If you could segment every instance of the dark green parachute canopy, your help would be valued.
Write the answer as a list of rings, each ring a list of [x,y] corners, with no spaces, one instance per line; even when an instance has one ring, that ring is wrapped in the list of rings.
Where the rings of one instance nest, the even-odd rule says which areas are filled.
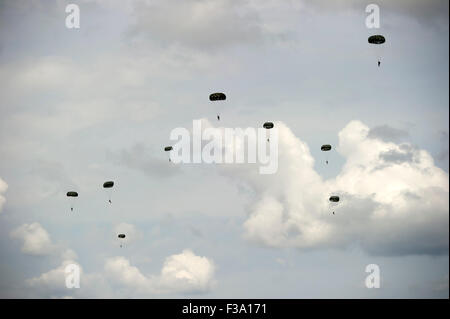
[[[332,146],[328,144],[324,144],[326,145],[322,145],[321,148],[322,151],[330,151],[332,148]]]
[[[164,148],[165,151],[169,151],[173,150],[173,147],[172,146],[168,146]]]
[[[331,196],[329,199],[330,202],[339,202],[340,199],[339,196]]]
[[[67,197],[78,197],[78,193],[73,191],[69,191],[68,193],[67,191]]]
[[[114,186],[114,182],[112,181],[106,181],[103,185],[104,188],[112,188]]]
[[[209,97],[210,101],[226,100],[226,95],[224,93],[220,93],[221,92],[217,93],[212,93]]]
[[[126,237],[125,234],[120,234],[119,233],[118,238],[125,238]]]
[[[381,44],[385,43],[385,37],[381,35],[373,35],[368,38],[368,42],[372,44]]]
[[[263,125],[264,128],[269,129],[273,128],[274,126],[275,125],[271,122],[265,122]]]

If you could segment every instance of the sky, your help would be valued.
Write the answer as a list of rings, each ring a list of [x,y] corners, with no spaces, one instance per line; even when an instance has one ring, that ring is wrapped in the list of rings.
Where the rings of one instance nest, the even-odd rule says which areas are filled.
[[[0,298],[449,298],[449,32],[448,1],[266,0],[65,1],[1,0],[0,13]],[[259,164],[190,164],[169,162],[164,147],[173,143],[169,136],[176,127],[192,131],[194,119],[221,135],[225,128],[260,128],[265,121],[273,122],[278,133],[278,171],[274,174],[258,174]],[[81,267],[80,288],[67,289],[65,268],[72,263]],[[380,29],[366,28],[366,6],[372,2],[380,7]],[[66,5],[74,3],[80,7],[80,28],[66,28]],[[380,288],[366,287],[366,266],[373,264],[379,266]],[[376,49],[366,39],[372,34],[384,34],[387,43]],[[227,100],[218,106],[207,99],[212,92],[225,92]],[[110,196],[102,187],[107,179],[116,182]],[[328,203],[329,194],[339,194],[341,201],[333,207]],[[323,143],[334,146],[327,156],[319,149]],[[77,191],[80,196],[71,202],[66,196],[67,191]],[[126,240],[118,240],[117,233],[126,233]]]

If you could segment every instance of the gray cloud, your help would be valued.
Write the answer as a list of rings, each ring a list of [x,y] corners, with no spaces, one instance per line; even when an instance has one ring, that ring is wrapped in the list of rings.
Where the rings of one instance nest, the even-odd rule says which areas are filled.
[[[84,298],[88,297],[95,298],[102,298],[106,296],[123,298],[157,296],[183,292],[199,294],[208,292],[214,283],[215,267],[213,261],[206,257],[195,255],[190,249],[185,249],[179,254],[174,254],[166,258],[159,275],[145,275],[125,257],[119,256],[108,258],[104,262],[104,271],[89,273],[85,272],[80,262],[75,259],[64,259],[58,267],[26,280],[26,284],[31,297],[62,298]],[[65,285],[66,274],[65,270],[67,266],[75,264],[80,268],[80,288],[68,290]]]
[[[377,126],[370,129],[368,136],[370,138],[378,138],[386,142],[391,142],[389,141],[398,142],[409,137],[409,133],[406,131],[394,128],[388,125],[380,125],[382,126]]]
[[[46,183],[50,183],[55,185],[54,193],[51,195],[55,195],[55,193],[63,191],[69,186],[75,185],[70,176],[62,164],[54,161],[48,160],[37,160],[32,163],[28,173],[39,177],[43,179]]]
[[[264,32],[260,19],[256,11],[249,7],[247,1],[227,1],[221,0],[205,1],[191,0],[182,2],[171,0],[150,3],[140,2],[135,3],[136,25],[129,30],[131,36],[142,36],[153,41],[157,40],[164,44],[176,44],[203,49],[218,49],[238,44],[257,43],[262,41]]]
[[[118,152],[110,152],[110,157],[114,158],[117,164],[126,166],[126,167],[140,171],[151,177],[156,177],[161,178],[175,175],[181,172],[180,167],[168,161],[168,155],[165,160],[161,157],[154,156],[155,152],[163,153],[163,150],[156,151],[142,144],[136,144],[132,147]]]
[[[6,201],[4,194],[6,191],[8,187],[8,186],[0,177],[0,213],[2,210],[3,206]]]
[[[445,131],[440,131],[439,136],[441,144],[441,149],[439,152],[437,156],[437,160],[444,164],[444,167],[447,167],[448,170],[449,154],[449,148],[448,150],[449,142],[449,133]]]
[[[418,22],[429,25],[435,25],[437,24],[448,30],[448,18],[449,2],[445,0],[429,0],[425,1],[421,0],[395,0],[397,1],[385,0],[370,1],[368,0],[302,0],[302,3],[313,8],[327,11],[330,10],[360,10],[361,14],[365,14],[365,7],[369,4],[373,3],[379,5],[381,18],[382,20],[384,14],[395,14],[410,17],[417,20]]]
[[[388,150],[390,151],[380,153],[380,157],[383,161],[388,162],[399,164],[406,162],[412,162],[414,154],[411,152],[401,152],[394,150]]]

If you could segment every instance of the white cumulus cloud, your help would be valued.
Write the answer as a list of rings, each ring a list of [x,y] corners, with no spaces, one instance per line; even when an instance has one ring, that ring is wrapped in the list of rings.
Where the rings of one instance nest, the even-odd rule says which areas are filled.
[[[26,254],[35,255],[49,255],[55,252],[57,246],[52,242],[49,234],[39,223],[35,222],[30,224],[24,224],[13,230],[10,234],[12,238],[23,240],[23,244],[21,248],[21,251]]]
[[[355,243],[359,244],[370,253],[384,255],[437,254],[448,253],[448,195],[449,175],[436,166],[430,154],[407,143],[386,142],[369,134],[370,128],[359,121],[351,121],[339,134],[339,143],[335,150],[347,159],[341,171],[334,179],[324,180],[314,169],[314,161],[307,144],[303,142],[282,122],[274,123],[279,132],[279,169],[275,175],[259,175],[255,167],[234,165],[223,167],[222,173],[248,184],[255,192],[255,200],[251,206],[248,217],[244,224],[245,237],[260,244],[273,247],[292,247],[308,249],[324,247],[342,248]],[[328,199],[333,194],[340,196],[340,202],[334,206],[330,205]]]
[[[170,256],[166,260],[161,271],[160,275],[144,275],[138,268],[134,266],[124,257],[116,257],[108,259],[105,264],[105,272],[108,277],[120,286],[131,290],[141,294],[163,294],[197,292],[205,292],[209,290],[214,281],[214,264],[210,259],[195,255],[191,250],[184,250],[182,253]]]
[[[168,257],[165,262],[160,274],[160,284],[163,289],[179,291],[196,291],[201,292],[208,291],[213,283],[214,271],[214,265],[212,261],[206,257],[197,256],[191,250],[184,250],[182,253]]]
[[[66,285],[66,275],[67,277],[66,268],[70,265],[77,265],[80,270],[80,278],[82,278],[82,269],[80,265],[73,260],[64,260],[58,267],[40,275],[41,276],[36,277],[26,280],[27,285],[31,288],[39,292],[40,297],[44,296],[49,297],[66,296],[68,292],[70,292]]]

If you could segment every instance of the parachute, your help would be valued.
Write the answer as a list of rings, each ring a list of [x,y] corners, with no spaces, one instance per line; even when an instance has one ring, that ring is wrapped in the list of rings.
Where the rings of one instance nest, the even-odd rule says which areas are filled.
[[[329,199],[330,202],[339,202],[340,199],[339,196],[331,196]]]
[[[332,148],[332,146],[328,144],[325,144],[321,146],[321,151],[326,152],[330,151]],[[328,164],[328,156],[326,156],[326,164]]]
[[[78,197],[78,193],[74,191],[71,191],[67,192],[66,196],[70,198],[74,198]],[[70,199],[70,207],[71,211],[73,211],[74,205],[74,200],[72,199]]]
[[[368,42],[371,44],[381,44],[385,43],[385,37],[381,35],[373,35],[368,38]]]
[[[274,126],[275,125],[271,122],[266,122],[263,124],[263,128],[268,129],[272,129]],[[270,141],[269,138],[267,139],[268,143]]]
[[[210,101],[213,101],[226,100],[226,95],[223,93],[211,93],[209,97]]]
[[[103,188],[106,189],[107,189],[108,196],[108,200],[110,204],[112,203],[111,198],[112,189],[114,185],[114,182],[112,181],[106,181],[105,183],[104,181]]]
[[[164,151],[169,152],[173,150],[173,147],[171,146],[166,146],[164,149]],[[171,162],[170,153],[169,155],[169,162]]]
[[[112,181],[108,181],[104,183],[103,186],[105,188],[112,188],[114,186],[114,182]]]
[[[330,204],[330,208],[333,207],[337,206],[337,204],[340,200],[339,196],[331,196],[329,199]],[[333,210],[332,214],[335,215],[335,213]]]
[[[224,93],[218,92],[216,93],[214,93],[210,94],[209,99],[211,101],[225,101],[226,99],[226,95]],[[220,114],[217,114],[217,118],[220,122]]]
[[[127,236],[124,234],[118,234],[118,238],[121,239],[123,239]],[[121,241],[120,247],[122,248],[122,243]]]
[[[376,51],[378,60],[378,67],[380,66],[381,62],[382,44],[384,44],[386,40],[384,36],[382,35],[373,35],[368,38],[368,43],[371,44],[375,45],[378,47]]]

